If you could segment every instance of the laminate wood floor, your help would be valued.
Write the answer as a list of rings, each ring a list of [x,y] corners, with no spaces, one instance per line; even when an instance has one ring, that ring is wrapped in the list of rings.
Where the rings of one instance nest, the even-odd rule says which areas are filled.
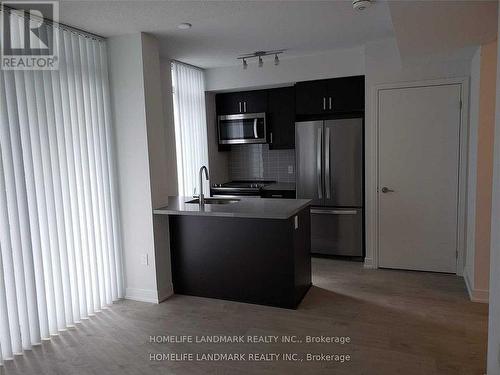
[[[158,305],[123,300],[105,311],[37,347],[12,361],[6,362],[0,373],[29,375],[116,374],[379,374],[431,375],[436,374],[473,375],[484,374],[487,331],[487,305],[469,302],[462,278],[453,275],[389,270],[367,270],[359,263],[314,258],[313,263],[313,286],[297,310],[290,310],[218,300],[177,295]],[[150,343],[150,337],[161,335],[243,335],[247,336],[298,335],[303,343],[235,343],[231,344],[211,343]],[[150,361],[149,353],[245,353],[247,361]],[[297,353],[296,361],[249,361],[247,356],[252,353]],[[333,353],[350,355],[350,360],[343,363],[332,361],[307,361],[307,353]],[[350,344],[320,343],[307,343],[303,341],[308,336],[348,336],[352,340]]]

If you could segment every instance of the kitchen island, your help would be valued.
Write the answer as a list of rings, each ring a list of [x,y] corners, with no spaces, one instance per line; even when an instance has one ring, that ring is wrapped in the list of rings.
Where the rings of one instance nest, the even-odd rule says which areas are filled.
[[[290,308],[296,308],[311,285],[310,230],[310,201],[305,199],[280,199],[240,198],[229,201],[219,200],[223,203],[206,203],[202,206],[196,203],[185,203],[193,199],[189,197],[170,197],[168,206],[154,210],[154,214],[169,216],[170,245],[171,251],[173,284],[175,293]]]

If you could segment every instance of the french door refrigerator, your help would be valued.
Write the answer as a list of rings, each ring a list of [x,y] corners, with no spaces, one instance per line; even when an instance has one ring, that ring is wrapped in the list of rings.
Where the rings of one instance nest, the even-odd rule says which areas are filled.
[[[309,121],[297,122],[295,126],[296,146],[296,181],[297,198],[303,198],[312,199],[311,216],[311,253],[359,257],[363,257],[363,118],[348,118],[322,121]]]

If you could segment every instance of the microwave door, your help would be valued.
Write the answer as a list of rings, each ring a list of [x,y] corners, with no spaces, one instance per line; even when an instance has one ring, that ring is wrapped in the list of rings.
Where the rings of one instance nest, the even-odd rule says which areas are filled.
[[[266,143],[266,127],[265,114],[243,114],[239,115],[235,115],[219,116],[219,144],[234,144],[257,143]]]

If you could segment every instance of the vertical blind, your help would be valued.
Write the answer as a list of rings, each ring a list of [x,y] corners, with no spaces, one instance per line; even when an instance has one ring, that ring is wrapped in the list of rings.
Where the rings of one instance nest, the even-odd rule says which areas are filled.
[[[0,71],[0,362],[23,352],[99,311],[123,296],[123,280],[113,153],[106,50],[105,42],[86,37],[55,25],[42,27],[42,32],[59,34],[59,69],[51,71]],[[21,38],[23,26],[21,16],[11,13],[12,38]]]
[[[198,174],[200,167],[204,165],[208,167],[208,148],[206,119],[204,74],[202,70],[194,67],[177,62],[172,62],[172,78],[174,113],[176,148],[178,183],[179,195],[191,196],[198,190]],[[205,193],[209,185],[205,180]]]

